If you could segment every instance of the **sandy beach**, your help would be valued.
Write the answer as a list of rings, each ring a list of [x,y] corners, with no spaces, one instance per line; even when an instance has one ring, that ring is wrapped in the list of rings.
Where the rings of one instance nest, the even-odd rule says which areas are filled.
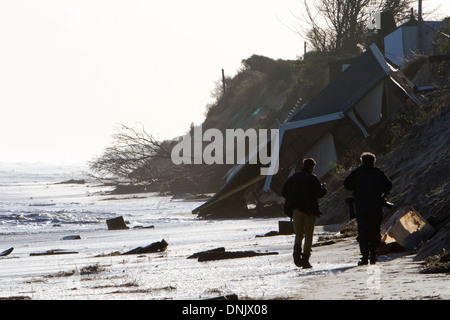
[[[375,266],[358,267],[359,249],[355,238],[338,239],[331,245],[319,245],[324,237],[336,237],[342,225],[316,227],[311,262],[314,268],[305,270],[297,268],[292,260],[293,235],[261,236],[278,229],[278,222],[286,218],[265,218],[214,220],[199,219],[190,212],[203,202],[160,196],[154,193],[133,195],[111,195],[106,187],[94,183],[78,184],[63,184],[57,183],[75,175],[44,173],[39,167],[40,174],[23,174],[13,170],[2,172],[0,187],[0,252],[13,247],[11,254],[0,257],[0,299],[62,300],[202,300],[234,294],[240,300],[351,300],[450,299],[450,282],[447,274],[421,274],[422,264],[413,260],[414,254],[393,254],[382,256]],[[243,258],[201,262],[187,257],[195,253],[222,247],[227,251],[252,251],[265,255]],[[163,239],[169,244],[164,252],[126,255],[120,255],[138,247],[144,247]],[[106,220],[123,215],[129,230],[108,230]],[[71,252],[67,254],[41,255],[51,250],[55,253]],[[62,240],[69,236],[79,236],[78,240]]]
[[[82,240],[60,240],[64,234],[57,233],[26,237],[22,236],[1,236],[1,244],[6,247],[15,246],[13,253],[0,259],[0,298],[20,298],[40,300],[66,299],[89,300],[95,299],[104,300],[150,300],[154,299],[197,300],[232,294],[236,294],[239,299],[264,300],[274,299],[293,300],[356,300],[450,299],[450,283],[446,274],[420,274],[421,264],[413,261],[413,255],[392,254],[380,257],[380,262],[373,266],[356,267],[359,255],[356,239],[343,239],[331,245],[314,247],[311,261],[313,269],[303,270],[294,266],[291,256],[292,236],[254,237],[265,232],[277,223],[275,219],[259,219],[254,221],[200,221],[198,227],[182,228],[173,231],[170,236],[155,229],[85,232],[80,233]],[[254,250],[260,252],[276,251],[277,255],[204,262],[186,258],[197,251],[215,248],[223,245],[229,250]],[[166,236],[169,246],[165,252],[136,255],[108,255],[114,252],[121,252],[159,240]],[[30,256],[31,252],[44,251],[49,249],[65,249],[77,251],[77,254],[39,256]],[[197,241],[191,232],[207,234],[208,240]],[[321,227],[316,227],[316,235],[330,234]],[[185,242],[186,236],[193,240]]]

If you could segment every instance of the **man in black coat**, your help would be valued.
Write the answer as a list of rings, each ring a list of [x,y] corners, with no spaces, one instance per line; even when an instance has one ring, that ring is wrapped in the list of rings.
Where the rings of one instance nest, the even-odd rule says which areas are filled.
[[[321,185],[318,179],[313,173],[316,163],[314,159],[310,158],[303,160],[303,167],[301,171],[296,173],[289,178],[283,187],[282,196],[289,202],[293,209],[293,223],[295,235],[295,240],[293,256],[296,266],[306,268],[311,268],[309,261],[311,251],[315,221],[320,214],[319,207],[317,199],[325,195],[327,191],[325,183]],[[304,238],[304,245],[302,254],[302,244]]]
[[[370,264],[376,264],[376,251],[379,245],[381,239],[380,230],[382,218],[382,209],[386,202],[383,195],[388,193],[392,187],[392,183],[383,171],[374,166],[376,159],[375,155],[371,153],[363,152],[360,159],[362,164],[356,169],[352,171],[344,181],[344,187],[354,193],[356,217],[358,228],[358,240],[362,257],[358,265],[367,265],[370,257]]]

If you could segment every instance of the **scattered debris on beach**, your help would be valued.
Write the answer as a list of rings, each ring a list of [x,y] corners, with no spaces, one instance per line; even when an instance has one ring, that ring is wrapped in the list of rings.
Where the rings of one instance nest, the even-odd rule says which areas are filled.
[[[0,256],[7,256],[15,249],[12,247],[0,253]]]
[[[403,207],[398,209],[384,225],[381,231],[383,236],[383,241],[387,244],[392,242],[396,242],[405,249],[410,250],[414,249],[422,242],[427,240],[435,233],[435,229],[412,207]]]
[[[439,273],[443,273],[450,274],[450,251],[444,251],[442,254],[438,255],[431,256],[425,259],[425,267],[419,272],[423,274]]]
[[[282,234],[278,231],[270,231],[262,235],[258,235],[254,236],[257,238],[262,237],[269,237],[282,235],[284,234]]]
[[[122,254],[122,255],[141,254],[150,253],[161,252],[165,251],[168,245],[168,244],[164,239],[158,242],[155,242],[147,246],[143,247],[138,247]]]
[[[127,227],[126,225],[122,215],[118,217],[106,220],[108,230],[120,230],[129,229],[128,225]]]
[[[216,260],[233,259],[259,256],[274,255],[278,255],[278,252],[267,252],[245,251],[227,251],[222,247],[214,249],[205,251],[193,254],[188,258],[197,258],[199,262],[214,261]]]
[[[63,240],[79,240],[81,239],[80,235],[68,235],[70,236],[65,236],[62,238],[60,239]]]
[[[326,240],[328,241],[324,241],[318,242],[313,244],[312,247],[318,247],[330,245],[334,244],[339,240]]]
[[[144,196],[130,196],[126,197],[111,197],[99,200],[102,201],[106,201],[123,200],[128,200],[141,199],[145,199],[148,197]]]
[[[134,226],[133,229],[153,229],[154,227],[154,225],[144,226],[138,225],[140,226]]]
[[[38,252],[30,253],[30,256],[37,256],[50,255],[54,255],[73,254],[77,254],[80,252],[61,249],[52,249],[42,252]]]
[[[193,254],[186,258],[189,259],[196,259],[200,257],[201,255],[211,253],[220,253],[225,252],[225,248],[223,247],[220,247],[216,248],[204,251],[198,252]]]
[[[108,230],[124,230],[131,229],[126,225],[130,223],[129,222],[124,220],[123,216],[118,217],[106,220]],[[145,226],[141,225],[138,225],[133,227],[133,229],[153,229],[155,225],[149,225]]]

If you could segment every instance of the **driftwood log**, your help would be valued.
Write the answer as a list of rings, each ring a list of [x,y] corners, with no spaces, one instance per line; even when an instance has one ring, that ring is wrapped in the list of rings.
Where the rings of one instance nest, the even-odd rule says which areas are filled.
[[[30,253],[30,256],[37,256],[50,255],[54,255],[71,254],[78,254],[78,252],[77,251],[73,251],[61,249],[52,249],[42,252],[40,252]]]
[[[155,242],[147,246],[143,247],[138,247],[122,254],[122,255],[141,254],[159,252],[165,251],[168,245],[168,244],[164,239],[158,242]]]
[[[13,247],[10,248],[0,253],[0,256],[6,256],[10,254],[14,249]]]
[[[211,252],[202,254],[198,257],[198,261],[201,262],[217,260],[241,258],[259,256],[272,255],[276,255],[279,253],[277,252],[266,252],[262,253],[253,251],[226,251],[222,252]]]
[[[186,259],[196,259],[202,255],[204,254],[213,253],[220,253],[225,252],[225,248],[223,247],[219,247],[214,249],[198,252],[193,254]]]

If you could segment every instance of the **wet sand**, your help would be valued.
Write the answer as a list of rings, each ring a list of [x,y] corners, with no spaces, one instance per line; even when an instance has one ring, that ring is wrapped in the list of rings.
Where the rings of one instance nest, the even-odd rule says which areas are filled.
[[[234,293],[240,299],[263,300],[275,299],[288,300],[359,300],[450,299],[450,282],[446,274],[420,274],[422,263],[413,261],[413,255],[392,254],[382,257],[375,266],[356,266],[359,256],[358,245],[354,238],[341,239],[334,244],[314,247],[310,262],[314,268],[305,270],[295,267],[292,261],[292,251],[293,235],[266,237],[256,237],[276,228],[278,219],[252,219],[248,220],[201,221],[197,224],[171,229],[145,229],[110,231],[80,231],[81,240],[61,240],[65,233],[34,234],[27,236],[1,236],[2,248],[16,247],[10,255],[0,258],[0,297],[41,300],[200,300]],[[259,252],[276,252],[279,254],[265,256],[202,262],[187,257],[196,252],[222,246],[231,251],[252,250]],[[163,238],[170,244],[165,252],[134,255],[117,255],[136,247],[147,245]],[[30,256],[31,252],[42,252],[51,249],[75,250],[78,254]],[[316,227],[315,244],[319,235],[333,235],[320,227]]]

